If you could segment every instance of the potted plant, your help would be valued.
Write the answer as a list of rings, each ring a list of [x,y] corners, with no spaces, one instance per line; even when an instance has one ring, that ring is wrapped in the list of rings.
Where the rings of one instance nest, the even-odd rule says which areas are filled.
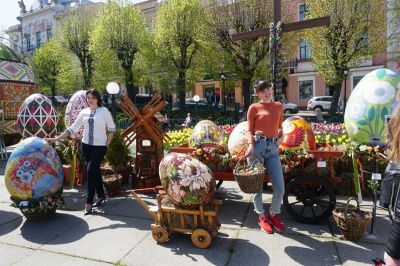
[[[86,164],[83,154],[81,146],[81,141],[76,139],[72,139],[68,137],[68,138],[64,139],[56,146],[56,150],[61,160],[63,167],[64,175],[64,179],[66,184],[70,184],[71,180],[71,175],[73,162],[74,154],[76,154],[77,164],[77,174],[74,175],[80,177],[75,179],[75,184],[83,183],[87,181]]]
[[[106,154],[105,159],[108,165],[118,174],[122,176],[122,183],[127,183],[132,172],[132,168],[130,164],[132,159],[129,148],[125,144],[123,137],[121,135],[121,130],[117,129],[111,142],[109,146]]]

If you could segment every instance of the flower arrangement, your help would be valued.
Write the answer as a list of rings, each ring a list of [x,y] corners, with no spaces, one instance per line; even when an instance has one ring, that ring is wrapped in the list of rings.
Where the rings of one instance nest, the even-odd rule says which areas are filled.
[[[59,142],[59,143],[56,147],[56,151],[57,151],[60,157],[63,164],[68,164],[72,165],[73,161],[74,154],[76,154],[79,172],[82,172],[85,162],[85,160],[81,146],[81,141],[77,139],[67,138]]]
[[[346,144],[350,142],[350,140],[345,127],[344,124],[326,124],[326,122],[322,123],[311,123],[311,127],[314,133],[316,142],[319,143],[332,143],[333,145]]]
[[[40,220],[44,219],[49,218],[54,215],[55,212],[58,207],[63,207],[65,203],[63,196],[62,197],[63,190],[61,187],[58,191],[52,194],[36,199],[30,198],[32,199],[22,200],[12,196],[9,198],[14,202],[10,205],[13,207],[19,208],[22,214],[29,220]]]

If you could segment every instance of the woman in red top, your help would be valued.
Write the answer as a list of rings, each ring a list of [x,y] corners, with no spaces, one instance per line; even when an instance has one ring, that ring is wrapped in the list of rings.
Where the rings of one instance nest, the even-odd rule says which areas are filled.
[[[273,96],[270,84],[266,81],[262,81],[256,88],[256,93],[260,100],[259,102],[251,105],[248,111],[247,117],[248,125],[248,136],[249,148],[246,152],[246,156],[254,155],[261,160],[265,167],[272,183],[273,195],[268,215],[265,217],[262,199],[263,188],[253,196],[255,212],[259,214],[258,222],[262,230],[268,233],[273,233],[270,223],[277,231],[284,231],[284,226],[280,221],[277,214],[279,214],[284,193],[284,182],[279,153],[279,146],[283,139],[282,125],[283,115],[283,107],[281,103],[272,101]]]

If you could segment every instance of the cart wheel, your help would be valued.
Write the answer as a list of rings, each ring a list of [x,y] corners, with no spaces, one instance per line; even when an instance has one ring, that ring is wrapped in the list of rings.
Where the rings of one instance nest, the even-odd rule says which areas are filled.
[[[152,233],[153,239],[159,243],[165,243],[168,239],[168,233],[167,229],[164,226],[158,225],[152,229]]]
[[[283,201],[286,211],[295,219],[299,222],[309,224],[315,224],[323,222],[330,217],[334,208],[336,203],[336,199],[333,188],[326,180],[319,176],[311,175],[306,176],[300,176],[293,179],[286,185]]]
[[[208,231],[207,231],[203,229],[198,229],[194,230],[191,236],[192,243],[198,248],[206,248],[210,245],[211,241],[211,236]]]

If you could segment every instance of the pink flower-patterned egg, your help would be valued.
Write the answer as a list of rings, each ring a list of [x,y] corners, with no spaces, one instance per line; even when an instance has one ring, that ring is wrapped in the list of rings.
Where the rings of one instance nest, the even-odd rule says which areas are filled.
[[[73,95],[69,101],[67,105],[65,114],[64,123],[66,127],[67,128],[71,126],[75,121],[77,117],[81,111],[82,110],[88,107],[88,104],[86,100],[86,91],[82,90],[80,90]],[[83,131],[83,127],[82,127],[74,134],[76,138],[81,139],[82,137]]]
[[[177,206],[184,208],[198,208],[201,203],[205,205],[211,201],[216,189],[216,183],[212,171],[204,164],[191,156],[179,153],[169,153],[161,160],[159,167],[159,175],[164,189],[173,203]]]

